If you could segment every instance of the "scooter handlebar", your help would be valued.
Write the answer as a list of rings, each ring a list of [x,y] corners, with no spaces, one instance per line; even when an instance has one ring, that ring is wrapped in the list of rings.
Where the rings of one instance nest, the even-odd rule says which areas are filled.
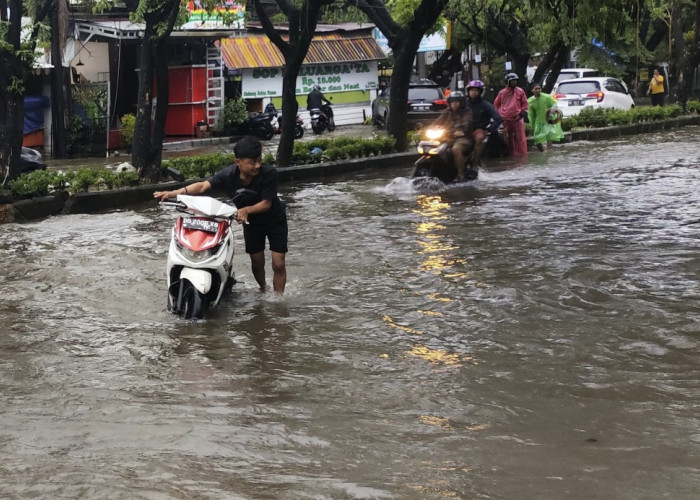
[[[182,212],[187,210],[187,205],[180,201],[162,201],[158,204],[167,208],[171,208]]]

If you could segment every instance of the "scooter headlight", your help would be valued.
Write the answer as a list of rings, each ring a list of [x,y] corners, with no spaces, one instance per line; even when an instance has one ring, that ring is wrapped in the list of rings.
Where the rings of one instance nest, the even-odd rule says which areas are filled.
[[[211,250],[194,251],[186,247],[182,247],[181,251],[184,257],[191,261],[196,262],[200,262],[209,259],[211,255]]]
[[[430,140],[437,140],[443,137],[445,130],[440,128],[435,128],[433,129],[427,129],[425,133],[426,138]]]

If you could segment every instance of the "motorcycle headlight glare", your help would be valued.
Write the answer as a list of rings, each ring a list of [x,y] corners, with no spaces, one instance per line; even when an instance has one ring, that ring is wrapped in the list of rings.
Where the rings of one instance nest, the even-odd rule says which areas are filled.
[[[431,140],[437,140],[441,138],[445,132],[444,129],[427,129],[425,133],[426,137]]]

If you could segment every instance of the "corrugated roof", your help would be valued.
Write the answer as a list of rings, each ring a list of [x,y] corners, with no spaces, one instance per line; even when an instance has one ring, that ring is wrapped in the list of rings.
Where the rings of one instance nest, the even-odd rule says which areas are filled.
[[[320,64],[384,59],[386,56],[374,39],[370,37],[350,38],[343,38],[338,35],[326,35],[313,39],[303,64]],[[284,66],[284,59],[276,46],[271,42],[267,36],[250,36],[243,38],[227,38],[221,40],[223,58],[226,65],[232,69],[263,68],[278,68]]]

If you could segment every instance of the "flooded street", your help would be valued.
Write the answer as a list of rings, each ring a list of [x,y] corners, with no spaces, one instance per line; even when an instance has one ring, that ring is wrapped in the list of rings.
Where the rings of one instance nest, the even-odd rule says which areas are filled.
[[[287,293],[281,298],[257,292],[239,231],[234,264],[239,281],[232,295],[203,322],[186,322],[166,312],[165,260],[174,215],[152,203],[106,214],[58,216],[34,223],[1,225],[0,338],[0,498],[313,499],[697,499],[700,493],[700,221],[699,158],[700,127],[601,142],[578,142],[557,146],[550,155],[531,151],[528,164],[495,163],[472,185],[427,193],[414,192],[408,179],[412,167],[280,186],[291,226]]]

